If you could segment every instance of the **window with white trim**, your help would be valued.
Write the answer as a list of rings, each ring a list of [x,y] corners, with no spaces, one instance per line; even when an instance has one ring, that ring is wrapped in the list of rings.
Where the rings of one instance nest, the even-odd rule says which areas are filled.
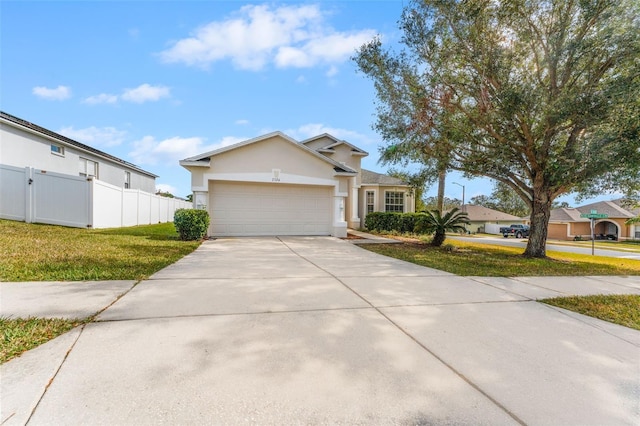
[[[400,212],[400,213],[404,212],[404,192],[399,192],[389,191],[385,193],[385,212]]]
[[[51,146],[51,153],[55,155],[64,156],[64,147],[60,145],[54,144],[53,143],[49,146]]]
[[[374,191],[366,191],[366,213],[368,214],[374,212],[375,206],[374,204],[375,200],[375,195]]]
[[[124,188],[126,189],[130,189],[131,175],[129,171],[124,171],[125,176],[124,177]]]
[[[85,158],[79,157],[79,175],[86,177],[93,177],[98,178],[98,163],[94,161]]]

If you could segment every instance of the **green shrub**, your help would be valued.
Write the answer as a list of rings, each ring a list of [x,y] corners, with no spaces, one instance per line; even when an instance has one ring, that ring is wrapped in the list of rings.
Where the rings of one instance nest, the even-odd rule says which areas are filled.
[[[187,241],[202,239],[206,234],[210,221],[208,212],[206,210],[192,209],[177,209],[174,214],[174,225],[180,236],[180,240]]]
[[[420,218],[426,214],[422,213],[409,213],[387,212],[371,212],[365,218],[365,228],[372,231],[396,232],[400,234],[409,233],[413,233],[416,225]]]
[[[401,227],[402,219],[402,213],[388,212],[372,212],[367,215],[365,219],[365,226],[368,230],[381,231],[400,231]]]
[[[415,233],[415,226],[418,221],[421,217],[425,215],[424,213],[404,213],[401,217],[401,232],[406,233]]]

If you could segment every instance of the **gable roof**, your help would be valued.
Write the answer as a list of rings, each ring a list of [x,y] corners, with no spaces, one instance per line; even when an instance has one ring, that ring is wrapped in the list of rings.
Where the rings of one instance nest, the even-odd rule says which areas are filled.
[[[2,111],[0,111],[0,121],[5,120],[16,127],[25,129],[28,131],[38,133],[49,138],[62,143],[96,155],[109,160],[113,162],[134,170],[151,177],[157,178],[158,176],[150,172],[144,170],[133,164],[114,156],[94,148],[42,127],[22,119]]]
[[[409,185],[401,179],[394,177],[378,173],[364,169],[361,169],[361,183],[365,185],[382,185],[405,186]]]
[[[357,174],[357,171],[343,164],[337,162],[311,149],[304,145],[299,143],[287,135],[279,131],[276,131],[231,145],[181,160],[180,164],[184,166],[198,166],[196,165],[208,166],[206,161],[213,157],[229,151],[253,144],[259,143],[272,138],[278,136],[287,142],[300,149],[333,166],[335,171],[338,173]]]
[[[589,222],[589,218],[581,218],[580,216],[581,212],[575,208],[557,208],[550,211],[550,222]]]
[[[478,205],[466,204],[460,209],[464,212],[466,212],[470,221],[488,222],[489,221],[512,221],[516,223],[522,222],[523,218],[500,211]]]
[[[367,152],[344,140],[341,140],[327,133],[322,134],[305,140],[299,143],[305,145],[313,141],[323,138],[328,138],[334,141],[334,142],[322,147],[317,150],[319,152],[335,152],[334,148],[340,145],[345,145],[351,148],[352,152],[352,155],[365,156],[369,156],[368,152]]]
[[[607,214],[609,218],[621,218],[626,219],[634,217],[640,212],[640,209],[631,209],[631,211],[623,207],[624,203],[624,200],[620,199],[619,200],[609,201],[602,201],[589,204],[575,208],[561,208],[551,210],[550,219],[551,222],[588,222],[589,218],[581,218],[580,214],[587,214],[591,212],[591,210],[595,210],[599,213]]]
[[[628,211],[616,204],[610,201],[603,201],[581,206],[576,208],[582,213],[590,213],[591,210],[597,210],[598,213],[602,213],[606,214],[611,218],[630,218],[635,216],[632,213]]]

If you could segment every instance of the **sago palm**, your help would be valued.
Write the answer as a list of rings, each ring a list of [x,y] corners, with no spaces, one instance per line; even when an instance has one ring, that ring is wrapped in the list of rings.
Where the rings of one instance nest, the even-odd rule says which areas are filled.
[[[468,215],[456,207],[442,216],[439,210],[432,210],[425,213],[425,215],[419,218],[414,229],[416,232],[433,233],[434,235],[431,245],[438,247],[442,245],[445,239],[446,232],[465,232],[464,225],[469,224]]]

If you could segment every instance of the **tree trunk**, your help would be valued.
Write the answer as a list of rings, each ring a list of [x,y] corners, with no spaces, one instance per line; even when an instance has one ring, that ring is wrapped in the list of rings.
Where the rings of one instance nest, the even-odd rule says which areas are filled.
[[[445,232],[436,231],[433,238],[431,245],[435,247],[440,247],[444,243],[446,236]]]
[[[530,229],[530,233],[526,249],[523,255],[527,257],[542,258],[546,257],[546,245],[552,200],[550,196],[542,191],[537,191],[543,194],[534,194],[534,199],[532,204],[532,208]]]
[[[446,169],[438,171],[438,184],[437,205],[437,209],[442,215],[444,208],[444,203],[445,185],[446,173]]]

